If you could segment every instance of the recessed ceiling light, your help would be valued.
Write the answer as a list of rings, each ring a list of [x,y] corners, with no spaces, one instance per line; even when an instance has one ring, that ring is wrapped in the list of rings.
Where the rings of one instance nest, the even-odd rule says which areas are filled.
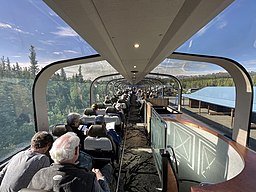
[[[135,45],[134,43],[134,48],[139,48],[140,46],[137,42]]]
[[[134,65],[134,69],[135,68],[138,66]]]

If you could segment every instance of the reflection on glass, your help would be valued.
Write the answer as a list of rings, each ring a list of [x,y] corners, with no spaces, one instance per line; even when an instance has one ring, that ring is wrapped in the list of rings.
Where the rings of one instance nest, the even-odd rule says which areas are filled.
[[[34,125],[34,118],[32,102],[31,92],[33,80],[26,76],[28,73],[25,71],[20,70],[15,72],[15,71],[4,70],[0,69],[0,107],[1,124],[0,131],[0,137],[2,138],[0,141],[0,161],[22,149],[28,146],[33,135],[35,130]],[[9,78],[9,76],[13,78]]]
[[[105,60],[101,62],[97,62],[84,64],[68,67],[63,68],[55,73],[48,82],[47,93],[48,113],[49,125],[53,125],[59,123],[66,123],[66,116],[71,112],[76,112],[82,115],[85,108],[90,107],[90,87],[93,80],[98,77],[103,75],[117,73]],[[93,102],[99,103],[103,102],[106,95],[106,90],[107,82],[111,80],[112,77],[108,77],[96,82],[92,88],[92,94]]]

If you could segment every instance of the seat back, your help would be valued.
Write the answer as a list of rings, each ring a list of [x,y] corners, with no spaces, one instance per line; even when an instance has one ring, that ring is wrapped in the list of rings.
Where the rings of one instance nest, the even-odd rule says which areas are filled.
[[[105,137],[107,136],[107,132],[106,128],[102,125],[91,125],[88,130],[87,135],[91,137]]]
[[[105,104],[103,103],[97,103],[98,107],[98,109],[105,109]]]
[[[38,189],[26,188],[22,188],[24,189],[20,189],[19,192],[48,192],[50,191]]]
[[[108,116],[116,116],[120,119],[116,119],[116,124],[117,126],[121,125],[122,119],[120,115],[116,109],[115,107],[108,107],[106,108],[106,112],[105,119],[107,115]]]
[[[107,113],[105,114],[113,113],[117,113],[117,111],[115,107],[107,107],[105,112]]]
[[[86,108],[84,111],[84,115],[90,116],[93,115],[97,115],[95,111],[91,108]]]
[[[109,123],[114,122],[115,124],[115,125],[119,126],[117,125],[121,125],[121,118],[117,115],[119,114],[116,114],[112,116],[105,115],[107,116],[104,116],[106,124],[107,123]]]
[[[106,164],[114,161],[115,157],[115,150],[114,150],[112,141],[107,137],[93,137],[87,136],[84,141],[84,151],[92,157],[92,160],[95,167],[100,167]]]
[[[84,146],[85,150],[89,151],[92,150],[104,152],[111,151],[113,150],[113,147],[111,141],[108,137],[98,137],[100,138],[95,137],[87,136],[84,141]]]
[[[72,128],[70,126],[63,124],[58,124],[52,127],[52,135],[56,137],[59,137],[68,132],[73,132]]]
[[[103,109],[98,109],[96,112],[97,115],[105,115],[107,113],[105,111],[107,110]]]
[[[85,115],[80,118],[80,123],[84,125],[94,124],[95,118],[97,116],[94,116],[96,115],[86,116]]]

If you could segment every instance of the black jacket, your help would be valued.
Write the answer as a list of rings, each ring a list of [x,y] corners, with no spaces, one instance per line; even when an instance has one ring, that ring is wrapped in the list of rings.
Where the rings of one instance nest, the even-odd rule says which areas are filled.
[[[37,189],[41,189],[50,191],[69,192],[100,192],[109,191],[109,189],[108,185],[105,181],[101,181],[99,184],[94,173],[90,172],[88,172],[84,169],[79,168],[72,164],[52,164],[50,167],[44,168],[37,172],[32,179],[29,185],[29,188]],[[53,179],[54,175],[56,178],[56,175],[61,179],[57,181]]]

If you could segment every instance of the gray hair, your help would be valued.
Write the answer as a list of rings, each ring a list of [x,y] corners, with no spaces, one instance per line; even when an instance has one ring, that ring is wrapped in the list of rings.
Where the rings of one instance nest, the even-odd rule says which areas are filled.
[[[69,113],[67,117],[67,124],[72,127],[76,127],[78,125],[76,125],[79,121],[80,123],[80,114],[78,113]]]
[[[66,161],[71,160],[74,156],[76,148],[77,147],[79,146],[80,140],[78,136],[73,132],[68,132],[56,139],[49,153],[52,159],[55,163],[62,163]]]

